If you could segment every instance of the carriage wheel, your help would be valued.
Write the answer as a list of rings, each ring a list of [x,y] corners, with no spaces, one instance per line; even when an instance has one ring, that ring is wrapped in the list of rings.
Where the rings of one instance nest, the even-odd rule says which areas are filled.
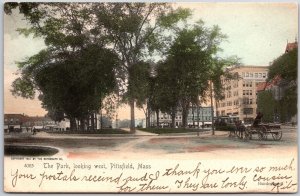
[[[267,128],[265,126],[261,126],[259,129],[258,135],[260,140],[267,140]]]
[[[279,131],[275,133],[272,133],[272,136],[274,140],[279,141],[282,137],[282,131]]]
[[[264,133],[260,131],[258,131],[257,135],[258,133],[258,138],[259,140],[263,140],[264,138]]]

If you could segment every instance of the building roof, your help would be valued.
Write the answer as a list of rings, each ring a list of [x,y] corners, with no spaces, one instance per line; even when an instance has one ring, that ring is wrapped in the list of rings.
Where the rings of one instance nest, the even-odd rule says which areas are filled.
[[[18,119],[22,121],[23,122],[29,122],[44,121],[53,121],[52,119],[48,117],[36,116],[27,116],[23,114],[4,114],[4,118],[7,119]]]
[[[260,82],[262,83],[258,83],[257,88],[257,92],[264,91],[267,85],[267,82]]]
[[[270,66],[264,66],[248,65],[240,65],[236,66],[232,66],[224,68],[227,69],[227,70],[233,72],[231,71],[236,71],[240,72],[246,70],[244,69],[249,69],[254,71],[265,70],[267,71],[269,67]]]
[[[28,118],[28,116],[26,116],[23,114],[4,114],[4,118],[7,119],[13,119],[11,118],[18,119],[22,119],[23,120]]]
[[[257,85],[257,92],[263,91],[267,89],[270,89],[275,86],[279,84],[282,80],[281,76],[280,75],[276,75],[271,81],[267,82],[262,82]]]
[[[297,40],[296,42],[292,43],[287,43],[286,50],[285,51],[286,53],[292,51],[292,50],[297,48],[298,46]]]

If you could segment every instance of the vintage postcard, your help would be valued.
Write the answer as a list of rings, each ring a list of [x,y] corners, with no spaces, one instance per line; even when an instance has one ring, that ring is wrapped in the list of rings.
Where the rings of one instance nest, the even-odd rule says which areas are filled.
[[[252,3],[196,2],[191,3],[126,2],[111,3],[107,2],[7,2],[3,3],[4,33],[4,116],[3,124],[4,144],[4,192],[39,193],[47,192],[64,193],[229,193],[294,193],[298,191],[298,121],[297,110],[298,7],[296,3],[259,2]]]

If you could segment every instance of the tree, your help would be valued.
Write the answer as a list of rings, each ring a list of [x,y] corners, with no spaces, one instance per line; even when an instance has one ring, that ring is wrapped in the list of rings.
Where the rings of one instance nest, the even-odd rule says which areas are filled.
[[[269,68],[268,81],[272,80],[276,77],[280,77],[281,79],[278,84],[282,94],[283,95],[279,101],[278,112],[280,116],[282,122],[289,121],[291,120],[291,117],[297,114],[297,86],[298,54],[298,49],[296,48],[286,53],[285,53],[274,60]]]
[[[273,122],[274,120],[274,115],[276,106],[276,102],[275,99],[274,99],[271,91],[261,91],[263,92],[259,92],[257,98],[257,105],[258,111],[262,112],[264,116],[263,117],[263,121],[268,122]]]
[[[215,101],[215,105],[217,111],[218,103],[219,101],[225,98],[224,93],[225,89],[224,88],[221,80],[222,78],[226,80],[238,80],[239,78],[238,74],[230,72],[230,68],[228,67],[233,67],[238,66],[240,60],[237,57],[234,56],[227,58],[222,58],[216,57],[212,58],[209,77],[210,83],[210,96],[209,94],[211,105],[211,109],[212,131],[212,135],[214,135],[214,117],[213,102],[213,98]]]
[[[282,55],[274,60],[269,68],[268,79],[268,80],[272,80],[275,76],[279,75],[284,79],[290,82],[292,81],[296,81],[297,79],[297,65],[298,49],[296,48],[289,52]]]
[[[128,70],[129,78],[131,78],[128,82],[128,87],[130,87],[126,93],[124,97],[125,98],[127,103],[130,103],[131,99],[135,101],[137,107],[142,109],[144,112],[146,119],[146,127],[148,127],[150,123],[149,124],[150,119],[149,112],[148,104],[148,100],[150,88],[151,67],[150,63],[141,61],[136,64],[132,65]]]
[[[107,39],[97,32],[95,20],[93,20],[90,3],[22,3],[18,4],[12,3],[8,3],[4,5],[6,13],[10,14],[12,9],[18,6],[20,11],[30,23],[30,27],[26,29],[19,29],[19,32],[25,35],[33,34],[44,38],[47,49],[18,64],[21,71],[21,77],[14,81],[13,86],[13,94],[27,98],[33,98],[35,94],[35,90],[39,90],[43,107],[52,113],[63,111],[71,121],[71,127],[76,130],[75,119],[79,119],[82,130],[89,126],[89,120],[84,120],[92,116],[92,127],[94,124],[94,113],[99,110],[103,98],[114,90],[116,85],[115,75],[118,63],[118,56],[110,49],[104,48]]]
[[[216,65],[220,65],[219,61],[216,61],[215,56],[219,50],[219,45],[225,37],[220,31],[218,27],[208,28],[204,27],[204,23],[200,21],[194,25],[179,31],[176,39],[170,49],[168,58],[171,59],[173,68],[171,72],[176,74],[174,77],[177,81],[173,83],[173,87],[178,89],[179,104],[182,109],[182,125],[187,127],[187,119],[188,109],[192,103],[196,104],[199,97],[204,97],[209,88],[208,81],[217,76],[210,73],[214,73]]]
[[[165,30],[170,30],[175,28],[177,23],[187,18],[190,14],[189,10],[180,8],[175,11],[172,7],[165,3],[68,3],[19,3],[19,8],[31,25],[31,29],[23,29],[20,31],[26,34],[33,33],[38,36],[44,37],[47,45],[58,49],[69,50],[71,47],[74,51],[80,49],[87,43],[96,43],[103,44],[109,48],[113,47],[120,57],[123,66],[117,70],[119,86],[121,88],[126,85],[125,90],[130,91],[134,89],[128,82],[133,78],[129,73],[129,69],[144,60],[146,56],[151,54],[157,49],[161,49]],[[135,99],[130,100],[131,112],[131,130],[134,131],[134,111]],[[12,9],[18,6],[14,3],[4,5],[6,13],[10,13]]]
[[[190,15],[190,11],[186,9],[181,9],[173,10],[171,7],[164,3],[106,3],[102,4],[94,4],[94,10],[96,10],[97,22],[98,26],[103,27],[108,36],[112,42],[111,43],[116,51],[117,51],[122,61],[123,69],[120,68],[119,77],[123,79],[123,84],[127,85],[127,90],[129,94],[134,94],[129,91],[135,91],[133,84],[130,80],[134,80],[133,75],[129,74],[132,67],[138,64],[145,59],[146,55],[150,55],[155,49],[161,48],[162,39],[160,39],[163,35],[163,31],[167,29],[169,30],[175,27],[178,22],[185,19]],[[131,111],[131,124],[130,128],[133,132],[135,128],[134,121],[134,112],[135,102],[134,98],[129,100]]]
[[[108,95],[114,88],[116,83],[115,82],[114,69],[117,65],[117,58],[115,54],[106,49],[99,48],[96,46],[90,46],[77,52],[76,58],[72,58],[68,57],[63,60],[57,61],[53,61],[53,56],[49,51],[47,55],[40,55],[46,51],[44,51],[30,58],[26,61],[19,63],[22,76],[29,79],[32,88],[19,88],[19,83],[13,82],[13,94],[18,95],[34,95],[37,89],[40,93],[39,97],[42,102],[42,106],[51,113],[59,111],[64,112],[71,122],[71,128],[76,131],[76,126],[74,125],[75,119],[81,120],[81,129],[85,130],[86,128],[84,120],[89,116],[100,109],[100,104],[106,95]],[[15,81],[22,81],[21,77]]]
[[[162,112],[170,114],[172,120],[171,127],[175,128],[175,119],[179,104],[179,98],[178,94],[179,92],[177,87],[177,83],[176,72],[174,72],[174,67],[172,59],[168,59],[165,61],[160,62],[157,69],[156,86],[152,95],[157,98],[151,98],[156,101],[155,104],[157,112],[157,121],[159,120],[158,113],[159,115],[159,110]]]

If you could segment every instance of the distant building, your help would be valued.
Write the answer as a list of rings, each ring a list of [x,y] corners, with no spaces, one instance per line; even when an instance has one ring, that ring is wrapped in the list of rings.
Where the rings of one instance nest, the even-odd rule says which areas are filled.
[[[287,53],[297,48],[298,48],[298,43],[296,39],[294,43],[288,43],[287,41],[286,50],[285,48],[285,53]]]
[[[196,107],[190,107],[189,110],[187,119],[188,125],[196,125],[194,126],[203,125],[211,125],[212,121],[212,112],[211,107],[199,107],[199,108],[195,106]]]
[[[23,127],[28,120],[28,116],[26,116],[23,114],[4,114],[4,131],[7,132],[10,130],[21,129],[21,127]]]
[[[231,79],[231,80],[222,78],[222,83],[225,89],[225,99],[218,101],[217,106],[215,110],[217,116],[231,116],[237,118],[246,122],[252,122],[256,116],[257,110],[257,106],[256,101],[257,97],[256,93],[257,87],[261,83],[265,82],[268,76],[268,66],[240,66],[236,67],[230,68],[230,72],[238,76],[238,80]]]
[[[69,126],[70,128],[70,124],[68,120],[65,120],[60,122],[56,122],[52,120],[52,119],[48,117],[36,116],[27,116],[23,114],[4,114],[4,130],[5,132],[12,131],[30,131],[33,129],[47,129],[51,130],[55,129],[62,130],[66,130]]]
[[[139,128],[146,128],[146,120],[144,119],[136,119],[135,122],[135,126]]]
[[[200,125],[211,125],[211,107],[198,107],[200,108],[194,107],[190,107],[188,111],[187,120],[187,125],[191,126],[193,125],[198,126],[198,121]],[[161,127],[171,126],[172,120],[171,115],[166,113],[160,112],[159,113],[159,123]],[[175,118],[175,126],[180,127],[182,126],[182,113],[181,111],[177,111]],[[156,126],[157,124],[157,117],[156,112],[152,112],[150,116],[150,126]]]
[[[171,125],[172,119],[170,114],[164,113],[160,111],[159,112],[159,123],[161,127],[166,127]],[[178,110],[175,116],[175,126],[181,126],[182,124],[182,113],[179,111]],[[150,126],[153,127],[157,125],[157,116],[156,112],[152,112],[150,116]]]

